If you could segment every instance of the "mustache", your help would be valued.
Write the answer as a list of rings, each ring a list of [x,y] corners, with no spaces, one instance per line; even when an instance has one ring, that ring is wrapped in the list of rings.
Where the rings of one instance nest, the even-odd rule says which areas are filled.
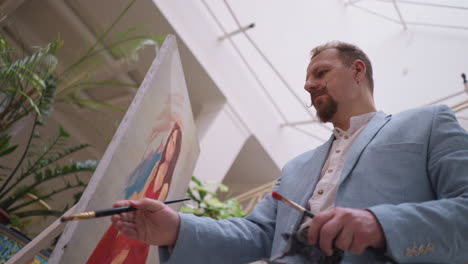
[[[314,98],[321,95],[326,94],[328,93],[327,88],[322,88],[318,89],[312,92],[310,92],[312,98]]]
[[[328,88],[321,88],[312,92],[309,92],[311,97],[310,98],[311,101],[309,106],[309,104],[306,104],[307,109],[308,108],[310,108],[314,105],[313,102],[315,97],[325,94],[328,94],[327,89]]]

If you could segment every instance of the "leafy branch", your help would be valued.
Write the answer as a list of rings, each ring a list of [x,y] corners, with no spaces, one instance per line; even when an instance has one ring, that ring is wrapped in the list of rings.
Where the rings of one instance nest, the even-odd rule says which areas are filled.
[[[5,189],[16,173],[22,164],[28,152],[35,133],[36,126],[42,123],[37,121],[40,114],[47,114],[47,112],[50,108],[50,105],[53,101],[54,92],[56,87],[54,82],[49,78],[46,84],[45,91],[39,101],[39,105],[38,107],[40,112],[37,112],[34,117],[33,127],[32,127],[31,131],[27,140],[26,146],[22,154],[15,167],[3,183],[0,188],[0,194]]]
[[[39,209],[37,210],[30,210],[22,212],[17,212],[13,214],[17,216],[17,217],[22,218],[34,216],[51,215],[57,217],[59,217],[63,215],[63,211],[59,210],[55,210]]]
[[[18,189],[10,197],[0,201],[0,207],[9,212],[9,207],[21,197],[33,190],[39,185],[51,180],[62,177],[67,175],[86,171],[91,172],[95,170],[97,163],[96,161],[89,160],[84,162],[76,162],[69,165],[58,166],[58,164],[54,170],[47,168],[40,172],[35,173],[34,182],[26,187]]]
[[[71,102],[77,105],[92,108],[104,107],[122,111],[120,107],[81,96],[82,92],[99,86],[137,87],[136,84],[108,80],[104,78],[93,80],[98,69],[103,63],[100,55],[104,52],[109,52],[123,64],[131,60],[136,62],[138,51],[149,45],[158,49],[158,44],[165,38],[152,34],[138,34],[139,25],[129,28],[113,36],[109,35],[136,1],[130,0],[130,2],[114,21],[104,31],[90,47],[85,50],[84,54],[58,75],[54,73],[58,61],[56,54],[63,42],[59,40],[54,41],[42,48],[39,48],[29,56],[19,55],[9,44],[4,35],[0,31],[0,158],[14,156],[15,160],[10,165],[3,158],[0,162],[0,208],[10,214],[11,223],[19,227],[26,223],[21,218],[38,215],[60,215],[62,211],[54,210],[24,210],[27,206],[58,195],[66,190],[84,187],[85,183],[78,178],[77,173],[94,171],[98,161],[80,161],[63,164],[64,158],[88,147],[88,144],[80,144],[66,147],[70,136],[61,126],[55,136],[44,139],[39,132],[41,126],[45,125],[54,104]],[[29,194],[39,193],[38,189],[52,180],[64,179],[64,184],[54,189],[49,188],[44,193],[36,195],[37,198],[27,201],[23,199]],[[16,134],[25,127],[30,129],[24,139],[17,143]],[[82,191],[74,192],[75,199],[79,198]],[[66,180],[73,174],[75,175],[76,181]]]
[[[48,89],[46,81],[55,67],[55,63],[51,62],[56,60],[55,53],[61,45],[61,40],[56,40],[48,45],[44,48],[40,49],[32,55],[8,64],[11,59],[10,50],[4,47],[2,50],[8,50],[7,54],[0,53],[0,90],[3,96],[2,106],[4,106],[0,113],[0,120],[3,120],[0,124],[0,130],[5,130],[11,124],[27,115],[34,109],[40,115],[39,107],[35,102],[36,97],[43,98],[43,91]],[[0,33],[0,42],[4,46],[6,42],[4,36]],[[28,100],[28,104],[23,103]]]
[[[55,155],[48,155],[56,146],[65,132],[60,126],[60,133],[52,143],[53,144],[49,146],[45,145],[44,147],[45,149],[43,153],[38,153],[39,156],[32,165],[28,160],[28,166],[26,172],[22,172],[18,177],[17,175],[16,181],[7,188],[7,189],[0,193],[0,200],[14,188],[24,180],[31,176],[35,172],[44,168],[64,158],[89,146],[88,144],[81,144],[70,147],[60,152],[56,152]]]
[[[29,200],[31,201],[24,202],[13,207],[9,208],[9,212],[14,212],[18,210],[19,209],[42,200],[45,200],[57,194],[67,190],[79,187],[84,187],[87,185],[84,183],[76,177],[77,183],[73,184],[69,182],[63,187],[56,190],[53,189],[48,193],[41,195],[34,199]],[[29,192],[28,190],[26,193]],[[21,194],[18,195],[22,196]]]
[[[207,216],[216,219],[225,219],[233,217],[244,217],[246,214],[238,200],[233,198],[223,201],[219,200],[215,192],[211,191],[199,180],[196,177],[192,176],[192,182],[196,185],[187,189],[187,194],[192,200],[188,203],[184,204],[180,211],[187,213],[192,213],[198,216]],[[228,192],[228,186],[221,184],[216,184],[220,192]]]

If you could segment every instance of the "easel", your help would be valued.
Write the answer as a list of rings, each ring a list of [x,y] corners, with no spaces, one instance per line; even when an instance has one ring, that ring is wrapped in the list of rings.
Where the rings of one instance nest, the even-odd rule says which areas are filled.
[[[33,258],[35,254],[49,245],[53,240],[55,238],[64,230],[65,224],[60,221],[60,218],[57,218],[55,221],[36,237],[20,250],[11,258],[5,264],[28,264]],[[74,212],[75,206],[71,207],[64,215],[69,215]]]

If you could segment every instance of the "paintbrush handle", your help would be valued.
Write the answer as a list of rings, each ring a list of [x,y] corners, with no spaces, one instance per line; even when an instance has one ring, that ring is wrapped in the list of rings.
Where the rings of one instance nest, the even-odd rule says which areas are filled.
[[[99,217],[108,216],[116,214],[124,213],[125,212],[129,212],[137,210],[137,208],[129,206],[125,206],[127,207],[121,207],[109,209],[103,210],[95,211],[95,217]]]
[[[130,206],[124,206],[126,207],[121,207],[103,210],[95,211],[95,217],[99,217],[108,216],[116,214],[124,213],[125,212],[129,212],[137,210],[137,208]],[[165,204],[169,204],[181,202],[186,201],[191,199],[189,198],[181,198],[183,199],[179,199],[166,201],[162,202]]]
[[[181,202],[190,200],[190,198],[181,198],[183,199],[179,199],[166,201],[162,202],[165,204],[169,204]]]
[[[307,210],[304,210],[304,213],[305,215],[310,217],[311,218],[315,217],[313,216],[315,215],[311,212]]]
[[[120,207],[102,210],[96,211],[91,211],[73,215],[69,216],[65,216],[61,217],[61,221],[63,222],[75,220],[90,219],[92,218],[108,216],[137,210],[137,208],[130,206],[126,206],[124,207]],[[181,199],[171,200],[162,202],[165,204],[170,204],[190,200],[190,198],[183,198]]]

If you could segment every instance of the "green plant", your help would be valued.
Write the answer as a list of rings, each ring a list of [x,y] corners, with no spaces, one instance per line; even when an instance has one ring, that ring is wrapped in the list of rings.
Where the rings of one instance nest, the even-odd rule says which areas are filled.
[[[100,86],[115,86],[138,87],[135,84],[100,80],[95,73],[99,68],[109,68],[102,59],[102,53],[108,51],[120,61],[136,61],[139,49],[149,45],[158,47],[158,43],[163,41],[165,37],[149,34],[138,34],[139,26],[132,27],[112,36],[110,33],[136,0],[132,0],[116,19],[78,59],[59,73],[54,72],[59,60],[55,55],[62,44],[61,40],[54,41],[28,56],[24,56],[24,51],[14,50],[0,32],[0,208],[9,214],[12,225],[22,228],[27,217],[41,215],[61,215],[68,205],[62,210],[25,210],[28,206],[39,201],[50,199],[59,194],[71,189],[79,189],[75,194],[75,203],[86,185],[77,174],[81,172],[93,172],[97,165],[97,160],[65,161],[69,156],[88,147],[88,144],[68,145],[70,135],[59,125],[55,136],[43,136],[40,129],[47,126],[47,120],[55,104],[72,104],[93,109],[99,109],[103,107],[124,111],[122,108],[83,96],[81,92]],[[63,181],[62,187],[50,188],[47,184],[59,180]],[[18,134],[28,128],[26,139],[18,139]],[[24,199],[32,194],[37,198]]]
[[[138,60],[138,52],[146,46],[153,46],[157,50],[166,37],[163,36],[139,32],[143,27],[143,25],[132,26],[111,36],[110,33],[134,4],[137,0],[131,0],[121,13],[117,17],[97,38],[95,42],[73,63],[67,67],[59,74],[58,78],[59,87],[56,97],[58,103],[72,103],[80,106],[98,110],[101,108],[109,108],[120,111],[126,110],[118,106],[82,96],[81,92],[101,86],[114,86],[138,88],[138,84],[115,81],[101,80],[96,74],[101,68],[112,68],[112,66],[106,65],[101,56],[104,52],[110,52],[114,58],[118,59],[117,64],[122,64],[134,62]]]
[[[94,171],[97,161],[75,161],[63,162],[64,158],[87,147],[87,144],[80,144],[72,146],[67,146],[67,141],[70,136],[63,128],[59,127],[57,134],[45,140],[39,128],[47,124],[47,119],[52,110],[56,88],[56,83],[52,74],[56,63],[55,54],[62,42],[55,41],[38,50],[32,55],[18,58],[4,37],[0,34],[0,175],[0,208],[9,214],[12,224],[20,228],[24,226],[23,218],[39,215],[61,215],[63,210],[24,210],[27,206],[42,200],[46,200],[69,189],[84,187],[85,185],[76,174],[85,171]],[[56,179],[63,179],[63,186],[56,189],[41,190],[44,184]],[[20,143],[13,141],[23,127],[27,127],[31,130]],[[74,181],[64,176],[75,174]],[[27,194],[33,194],[37,198],[27,199]]]
[[[215,192],[211,191],[199,180],[193,176],[192,179],[194,186],[187,189],[187,193],[191,200],[189,203],[184,204],[180,211],[187,213],[192,213],[198,216],[205,216],[217,219],[225,219],[235,217],[244,217],[246,214],[238,200],[234,198],[229,199],[225,201],[221,201],[217,196]],[[219,183],[220,184],[216,184],[220,192],[226,192],[229,190],[227,186]]]
[[[55,66],[59,63],[55,53],[62,46],[62,41],[58,40],[52,42],[28,56],[21,55],[24,51],[14,51],[0,32],[0,208],[9,214],[13,226],[24,227],[26,217],[40,215],[50,215],[59,216],[68,206],[62,210],[24,210],[30,205],[39,201],[46,200],[71,189],[79,189],[75,194],[75,201],[77,201],[85,184],[77,175],[81,172],[93,172],[98,162],[91,160],[65,162],[69,156],[90,146],[86,144],[69,146],[70,135],[60,126],[55,136],[43,136],[40,128],[45,126],[54,104],[76,105],[97,110],[103,107],[121,111],[126,110],[117,106],[94,100],[82,95],[83,91],[104,86],[116,86],[137,87],[137,84],[103,80],[94,74],[101,66],[106,66],[101,54],[107,51],[123,62],[135,61],[139,50],[149,44],[158,48],[158,43],[164,42],[164,37],[151,34],[139,34],[140,26],[134,26],[111,36],[110,33],[126,13],[137,0],[132,0],[113,22],[75,62],[64,68],[63,72],[55,73]],[[63,180],[62,186],[56,189],[44,188],[50,181]],[[18,133],[29,128],[26,140],[17,140]],[[37,198],[27,200],[23,198],[32,194]]]

